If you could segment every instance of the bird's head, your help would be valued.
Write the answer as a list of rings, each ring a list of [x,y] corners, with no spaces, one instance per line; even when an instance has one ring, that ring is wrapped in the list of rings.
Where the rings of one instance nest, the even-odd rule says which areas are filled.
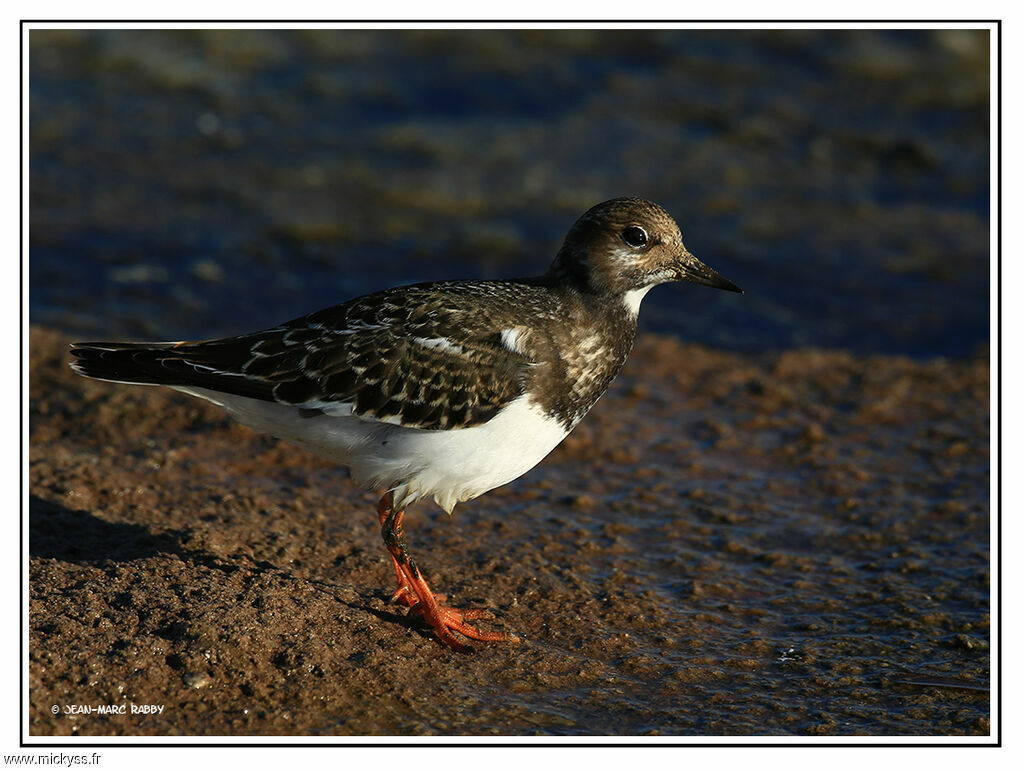
[[[684,246],[678,225],[662,207],[643,199],[627,197],[609,200],[595,206],[582,215],[571,228],[551,268],[551,273],[566,277],[581,290],[600,295],[619,296],[638,306],[639,300],[653,286],[670,281],[687,281],[741,293],[741,289],[698,260]]]

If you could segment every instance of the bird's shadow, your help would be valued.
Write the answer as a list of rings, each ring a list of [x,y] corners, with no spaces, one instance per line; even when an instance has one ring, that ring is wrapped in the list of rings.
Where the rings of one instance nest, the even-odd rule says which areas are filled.
[[[201,565],[231,574],[239,570],[262,573],[273,573],[288,580],[306,583],[331,594],[341,603],[353,609],[370,613],[382,621],[399,625],[429,635],[418,619],[374,607],[373,597],[366,596],[354,602],[337,596],[344,586],[312,578],[296,578],[289,571],[270,562],[243,557],[243,564],[235,556],[229,560],[210,552],[185,546],[189,533],[181,530],[168,530],[156,533],[139,524],[106,521],[86,510],[76,510],[31,494],[29,504],[29,556],[40,559],[51,559],[82,565],[97,565],[106,562],[124,562],[174,554],[188,563]]]
[[[36,558],[47,558],[78,564],[95,564],[106,561],[121,562],[172,554],[188,560],[213,566],[218,560],[214,554],[187,548],[182,545],[187,533],[177,530],[154,533],[142,525],[104,520],[85,510],[76,510],[30,494],[29,505],[29,556]]]

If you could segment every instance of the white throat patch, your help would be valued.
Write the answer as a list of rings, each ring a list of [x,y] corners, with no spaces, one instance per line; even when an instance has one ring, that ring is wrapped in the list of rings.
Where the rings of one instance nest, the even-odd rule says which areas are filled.
[[[646,286],[630,290],[623,294],[623,302],[629,313],[635,318],[638,314],[641,302],[646,295],[655,284],[652,283]]]

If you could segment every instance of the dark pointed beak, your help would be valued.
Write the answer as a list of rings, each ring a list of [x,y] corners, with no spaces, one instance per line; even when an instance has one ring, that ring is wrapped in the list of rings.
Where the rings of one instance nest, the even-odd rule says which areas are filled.
[[[678,280],[691,282],[738,293],[744,293],[742,289],[735,284],[721,276],[714,270],[704,264],[690,253],[686,252],[677,270]]]

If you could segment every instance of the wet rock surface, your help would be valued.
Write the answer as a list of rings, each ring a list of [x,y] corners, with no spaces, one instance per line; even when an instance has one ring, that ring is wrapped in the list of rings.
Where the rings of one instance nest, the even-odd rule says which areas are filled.
[[[452,521],[432,505],[420,504],[406,518],[410,545],[433,585],[455,605],[490,608],[496,617],[480,624],[524,636],[518,645],[483,645],[470,657],[450,652],[388,600],[394,575],[379,540],[374,494],[354,488],[342,468],[233,423],[215,408],[171,391],[86,381],[67,370],[67,333],[34,326],[30,338],[30,731],[32,735],[977,735],[989,733],[989,368],[986,358],[926,361],[808,349],[756,356],[721,352],[645,334],[613,388],[561,447],[525,478],[457,508]],[[158,714],[67,714],[72,705],[164,706]]]

